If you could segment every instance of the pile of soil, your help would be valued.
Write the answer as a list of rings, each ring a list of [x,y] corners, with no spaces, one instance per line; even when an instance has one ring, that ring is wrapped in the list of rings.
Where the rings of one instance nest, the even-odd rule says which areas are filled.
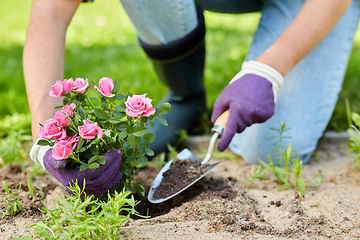
[[[249,179],[251,166],[246,164],[242,159],[231,160],[223,159],[212,159],[209,164],[224,161],[202,179],[174,198],[160,204],[152,204],[143,198],[137,209],[144,215],[150,215],[151,219],[131,219],[121,230],[121,236],[126,239],[232,239],[360,239],[360,172],[354,164],[355,158],[344,153],[348,150],[344,140],[338,141],[330,141],[326,140],[321,141],[316,152],[300,175],[306,180],[310,180],[318,184],[318,188],[307,184],[305,197],[301,197],[295,189],[291,188],[277,192],[278,184],[274,183],[271,175],[269,181],[256,180],[244,189],[242,185]],[[0,168],[0,178],[5,180],[12,192],[22,184],[22,189],[19,193],[23,207],[22,211],[14,217],[5,217],[0,220],[0,234],[5,240],[26,235],[38,240],[33,230],[26,228],[37,220],[44,217],[38,208],[44,206],[48,208],[52,207],[52,199],[57,199],[66,191],[64,187],[59,185],[50,174],[33,178],[33,183],[37,193],[34,199],[30,198],[27,191],[26,174],[13,165]],[[147,192],[160,169],[149,166],[137,175],[137,180],[142,182]],[[0,198],[0,206],[2,212],[5,198]],[[201,146],[195,148],[187,147],[196,154]],[[5,194],[0,184],[0,196]],[[207,147],[208,139],[203,147]],[[322,184],[316,180],[323,180]]]
[[[211,167],[210,164],[204,164],[202,165],[200,160],[195,161],[190,159],[186,159],[182,160],[174,157],[172,162],[168,170],[162,174],[163,178],[160,184],[155,190],[153,197],[155,199],[162,199],[170,196],[174,194],[183,189],[191,184],[203,175]]]

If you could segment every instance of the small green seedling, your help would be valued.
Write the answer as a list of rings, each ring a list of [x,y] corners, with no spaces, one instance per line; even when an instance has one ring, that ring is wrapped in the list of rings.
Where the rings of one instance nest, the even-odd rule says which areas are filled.
[[[360,170],[360,130],[359,132],[360,124],[360,117],[359,113],[351,112],[348,100],[346,102],[347,117],[348,119],[349,128],[347,131],[349,135],[349,140],[348,138],[347,144],[349,147],[349,151],[348,149],[347,154],[353,153],[356,158],[356,162],[353,164],[357,165],[358,170]]]
[[[22,237],[16,237],[9,239],[12,240],[34,240],[28,236],[24,236]]]
[[[5,212],[1,213],[3,214],[3,217],[8,216],[14,216],[23,209],[20,203],[19,202],[20,197],[16,196],[16,195],[19,191],[21,188],[21,184],[16,192],[12,193],[10,191],[4,180],[2,180],[3,187],[7,195],[3,195],[0,197],[7,197],[5,204]]]
[[[251,169],[251,178],[244,183],[243,187],[252,183],[255,179],[264,180],[269,180],[270,178],[263,177],[266,173],[271,172],[275,177],[274,182],[281,184],[281,186],[276,190],[280,191],[290,187],[293,187],[299,190],[302,196],[306,195],[305,194],[305,183],[309,182],[300,177],[301,171],[305,166],[302,163],[298,156],[294,156],[291,144],[287,146],[283,144],[283,139],[291,137],[285,136],[282,135],[289,130],[285,123],[281,125],[279,122],[279,129],[272,128],[270,129],[275,131],[280,135],[269,139],[280,139],[275,145],[278,147],[273,150],[277,155],[277,160],[278,161],[274,162],[271,157],[269,153],[268,157],[269,163],[266,163],[260,159],[258,159],[260,165],[257,166],[253,165]],[[291,183],[290,179],[292,175],[295,179],[295,184]]]
[[[50,239],[66,240],[71,239],[118,239],[121,226],[127,222],[131,215],[142,217],[134,208],[138,203],[131,195],[131,191],[114,192],[111,196],[108,192],[108,197],[106,201],[100,200],[92,196],[88,196],[84,191],[86,185],[84,180],[84,186],[81,190],[77,183],[69,187],[73,194],[66,196],[58,201],[54,210],[44,208],[40,209],[48,216],[33,225],[31,225],[41,238]]]
[[[29,193],[32,198],[33,199],[35,195],[34,194],[33,185],[30,172],[28,170],[27,172],[27,181]]]

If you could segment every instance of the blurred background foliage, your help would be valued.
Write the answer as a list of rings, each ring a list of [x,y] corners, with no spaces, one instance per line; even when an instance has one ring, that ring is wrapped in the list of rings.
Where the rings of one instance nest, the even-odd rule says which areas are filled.
[[[135,30],[118,0],[112,0],[102,1],[98,0],[93,3],[85,3],[81,4],[72,21],[68,30],[65,61],[65,78],[87,77],[96,83],[101,77],[106,76],[119,79],[121,83],[120,91],[125,92],[130,91],[135,94],[147,93],[156,105],[166,92],[166,88],[158,81],[150,61],[146,57],[138,43]],[[32,0],[0,0],[0,102],[0,122],[18,121],[19,116],[24,118],[23,130],[21,135],[27,135],[30,121],[22,68],[22,54],[31,7]],[[209,118],[213,103],[222,90],[239,70],[244,59],[260,18],[260,13],[240,14],[234,15],[205,12],[207,31],[206,45],[207,49],[207,54],[205,74],[205,82],[207,90],[207,102],[209,109],[208,118]],[[340,97],[334,113],[327,129],[339,131],[345,130],[348,126],[345,111],[345,98],[349,98],[352,111],[360,112],[360,100],[359,81],[360,69],[358,65],[360,58],[360,32],[358,31],[355,37],[354,47]],[[15,132],[8,128],[0,128],[0,135],[3,140]],[[3,141],[2,146],[8,144]]]

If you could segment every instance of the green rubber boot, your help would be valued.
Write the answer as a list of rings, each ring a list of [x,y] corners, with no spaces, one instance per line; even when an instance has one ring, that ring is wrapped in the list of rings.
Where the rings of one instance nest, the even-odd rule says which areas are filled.
[[[202,12],[198,11],[199,24],[196,29],[182,39],[171,43],[167,45],[157,46],[147,45],[140,40],[140,44],[148,56],[152,61],[159,78],[163,83],[169,87],[169,91],[167,95],[160,103],[167,102],[171,103],[171,111],[163,117],[168,121],[168,127],[158,123],[154,128],[150,128],[148,132],[156,133],[156,140],[150,144],[150,148],[154,151],[155,155],[168,151],[167,144],[173,146],[179,137],[178,133],[182,130],[188,130],[196,121],[199,115],[206,110],[206,100],[203,74],[205,59],[205,26]]]

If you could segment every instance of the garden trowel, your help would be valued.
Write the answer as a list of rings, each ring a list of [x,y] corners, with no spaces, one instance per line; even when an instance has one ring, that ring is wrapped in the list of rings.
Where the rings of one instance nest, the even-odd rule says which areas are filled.
[[[210,165],[202,175],[175,193],[171,195],[160,198],[155,198],[154,193],[159,189],[157,189],[161,183],[163,179],[163,175],[170,167],[173,162],[172,158],[160,171],[156,177],[149,191],[148,196],[148,200],[152,203],[160,203],[172,198],[191,186],[202,178],[221,162]],[[225,126],[229,115],[229,111],[225,111],[216,121],[212,130],[212,136],[209,145],[207,153],[203,160],[201,161],[201,165],[205,164],[210,160],[215,146],[216,140],[220,137]],[[189,149],[185,148],[180,153],[176,155],[176,158],[180,160],[185,160],[189,159],[193,161],[200,161],[200,159],[195,156]]]

